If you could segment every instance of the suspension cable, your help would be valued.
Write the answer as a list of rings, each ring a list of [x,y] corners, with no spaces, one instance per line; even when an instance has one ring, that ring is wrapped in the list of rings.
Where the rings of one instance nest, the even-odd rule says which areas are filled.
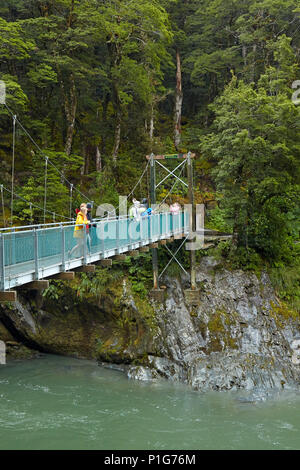
[[[32,212],[32,207],[36,208],[42,211],[43,213],[44,209],[44,208],[39,206],[35,204],[30,201],[26,200],[26,199],[15,192],[14,191],[14,196],[17,197],[25,202],[30,205],[30,209]],[[74,219],[64,216],[65,215],[56,214],[58,217],[63,218],[68,220],[72,220]],[[11,194],[11,191],[4,186],[2,185],[4,190]],[[46,213],[53,215],[53,211],[45,210]]]
[[[134,192],[136,188],[137,188],[145,174],[147,170],[150,163],[150,161],[149,159],[144,170],[141,176],[136,184],[132,190],[127,196],[127,200],[131,195],[133,195]]]
[[[136,184],[132,190],[126,197],[126,201],[128,201],[129,197],[133,194],[135,190],[138,186],[142,180],[148,168],[150,161],[148,161],[139,179]],[[109,217],[110,214],[113,214],[117,211],[110,211],[106,213]],[[119,209],[120,208],[116,209],[119,210]],[[124,202],[125,204],[125,199]]]
[[[13,206],[14,188],[14,178],[15,158],[15,150],[16,130],[16,124],[17,116],[15,115],[13,115],[13,135],[12,154],[12,167],[11,186],[11,225],[13,225]]]
[[[72,198],[73,184],[71,184],[70,189],[70,205],[69,212],[69,216],[71,219],[72,209]]]
[[[18,123],[22,130],[23,130],[30,140],[43,156],[45,159],[45,167],[49,164],[57,171],[66,183],[70,186],[71,193],[72,195],[73,189],[79,193],[84,198],[89,201],[89,198],[85,195],[70,182],[64,175],[54,164],[44,152],[22,124],[17,117],[7,105],[6,103],[4,104],[8,111],[13,117],[16,123]],[[146,172],[148,168],[150,161],[148,161],[144,170],[141,176],[136,184],[130,193],[126,196],[126,200],[128,200],[134,192],[140,183]],[[45,202],[46,204],[46,191],[45,189],[44,202],[44,213],[52,213],[46,209]],[[27,203],[29,202],[17,194],[16,196],[22,199]],[[32,206],[41,209],[39,206],[31,204]],[[72,220],[71,215],[71,210],[70,213],[70,220]],[[67,218],[69,217],[62,216],[61,217]],[[45,183],[46,181],[46,174],[45,176]],[[112,211],[107,214],[113,213]],[[3,189],[7,190],[6,188]],[[46,183],[45,186],[46,188]]]
[[[159,202],[158,209],[164,204],[164,203],[170,194],[171,194],[179,180],[178,181],[177,177],[172,187],[168,193],[160,203]],[[179,175],[180,177],[183,172],[184,166],[183,166],[180,171]]]
[[[5,212],[4,203],[3,186],[3,184],[0,185],[1,193],[1,199],[2,205],[3,219],[3,223],[5,229],[6,227]]]
[[[135,190],[138,186],[142,180],[148,168],[150,161],[149,159],[148,161],[145,168],[138,181],[132,190],[126,197],[126,201],[133,195]]]
[[[47,193],[47,175],[48,161],[48,157],[46,157],[45,162],[45,174],[44,191],[44,225],[45,223],[46,215],[46,211]]]
[[[33,223],[33,213],[32,204],[33,203],[29,202],[30,212],[30,220],[32,226]]]
[[[39,151],[44,158],[48,157],[48,162],[60,175],[66,183],[70,185],[72,184],[65,176],[55,165],[44,152],[33,138],[22,124],[18,119],[17,117],[7,105],[5,102],[4,104],[10,114],[16,118],[16,121],[28,137],[30,140]],[[75,190],[83,197],[89,201],[89,198],[85,195],[78,189],[74,186],[74,190]]]

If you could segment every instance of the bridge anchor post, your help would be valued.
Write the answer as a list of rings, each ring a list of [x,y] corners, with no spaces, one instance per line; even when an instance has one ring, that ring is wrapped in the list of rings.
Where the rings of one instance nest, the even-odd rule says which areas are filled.
[[[161,303],[163,303],[165,299],[165,290],[163,289],[158,288],[156,289],[152,289],[150,292],[150,298],[151,298],[155,301]]]
[[[200,303],[200,293],[199,289],[188,289],[184,291],[185,299],[186,303],[191,306],[198,306]]]
[[[186,290],[185,291],[185,300],[188,305],[197,306],[200,302],[200,292],[197,288],[196,281],[196,255],[195,250],[191,246],[190,255],[190,270],[191,288]],[[194,235],[196,231],[196,213],[194,199],[193,173],[193,167],[191,157],[189,152],[187,159],[188,188],[188,192],[189,202],[191,208],[190,217],[190,229],[192,234],[191,245],[195,240]]]
[[[15,291],[1,291],[0,294],[0,303],[3,302],[16,302],[17,298],[17,292]]]
[[[153,292],[159,291],[159,282],[158,263],[158,259],[157,244],[150,244],[152,256],[153,278]],[[156,203],[156,181],[155,162],[153,152],[150,158],[150,202],[152,207],[154,207]]]

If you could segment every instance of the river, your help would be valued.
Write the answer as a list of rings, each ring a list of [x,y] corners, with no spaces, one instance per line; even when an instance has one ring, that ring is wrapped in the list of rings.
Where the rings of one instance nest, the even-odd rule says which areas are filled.
[[[228,392],[198,393],[184,385],[161,381],[154,383],[130,381],[122,372],[101,367],[92,361],[46,355],[36,359],[9,363],[5,366],[0,366],[0,449],[52,449],[151,450],[258,449],[300,449],[300,391],[287,391],[272,395],[266,399],[255,399],[246,393]]]

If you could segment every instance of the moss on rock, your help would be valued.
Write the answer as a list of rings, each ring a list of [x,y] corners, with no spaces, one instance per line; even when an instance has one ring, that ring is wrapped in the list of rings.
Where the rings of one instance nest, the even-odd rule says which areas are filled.
[[[153,338],[157,330],[154,308],[146,298],[142,298],[134,291],[128,278],[114,274],[110,275],[105,271],[103,280],[99,271],[95,279],[89,280],[87,275],[76,276],[75,280],[71,282],[51,281],[49,290],[45,291],[43,296],[39,293],[25,292],[24,297],[18,296],[21,302],[9,309],[0,305],[0,310],[25,344],[40,351],[85,358],[94,358],[104,361],[126,363],[137,359],[144,362],[148,352],[153,353]],[[14,337],[5,330],[6,337],[13,341]],[[0,335],[4,327],[0,322]]]
[[[230,328],[235,322],[234,315],[223,310],[218,309],[212,314],[210,316],[207,326],[209,341],[209,346],[207,349],[208,352],[212,352],[222,351],[225,349],[238,349],[237,341],[231,336]]]
[[[293,322],[300,323],[300,317],[299,313],[295,310],[291,309],[286,303],[282,301],[278,301],[278,305],[271,301],[270,305],[271,305],[270,316],[275,320],[276,324],[279,328],[283,328],[287,325],[286,324],[292,321]]]

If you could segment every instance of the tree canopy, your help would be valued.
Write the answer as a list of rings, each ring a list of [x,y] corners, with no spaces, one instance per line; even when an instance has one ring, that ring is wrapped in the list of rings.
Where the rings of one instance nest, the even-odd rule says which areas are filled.
[[[1,167],[0,184],[9,190],[14,170],[15,194],[13,205],[14,218],[10,220],[11,192],[4,190],[0,222],[17,224],[43,220],[41,205],[44,200],[46,154],[53,164],[47,166],[47,221],[59,216],[69,217],[85,195],[96,202],[117,203],[118,194],[125,195],[131,191],[144,168],[146,154],[192,150],[197,154],[195,169],[196,201],[206,203],[209,226],[229,230],[234,234],[233,249],[256,253],[273,262],[291,257],[299,236],[299,106],[291,100],[300,76],[300,9],[295,0],[111,0],[2,0],[0,8],[0,78],[6,85],[6,104],[18,118],[13,145],[13,118],[6,106],[0,105],[0,155]],[[147,196],[148,189],[146,178],[136,189],[136,197]],[[169,192],[170,186],[165,185],[158,196],[162,198]],[[184,203],[184,194],[177,188],[175,196]],[[71,184],[80,191],[71,193]]]

